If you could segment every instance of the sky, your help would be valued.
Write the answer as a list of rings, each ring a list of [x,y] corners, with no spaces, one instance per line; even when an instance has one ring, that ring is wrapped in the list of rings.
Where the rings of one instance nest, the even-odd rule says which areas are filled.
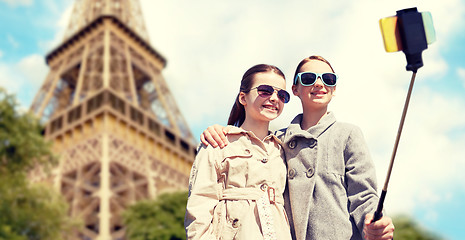
[[[288,90],[298,62],[309,55],[320,55],[328,59],[339,76],[336,94],[329,107],[339,121],[354,123],[362,129],[376,167],[379,190],[383,186],[412,72],[406,71],[405,55],[401,52],[385,53],[378,20],[396,14],[397,10],[412,7],[431,12],[437,38],[422,54],[424,65],[418,71],[384,206],[389,217],[401,214],[412,216],[425,228],[435,232],[449,240],[462,239],[462,216],[465,216],[465,176],[462,172],[465,167],[465,63],[465,0],[385,1],[381,0],[281,1],[276,0],[232,1],[202,0],[195,1],[181,0],[140,0],[151,45],[167,59],[167,66],[162,72],[183,115],[197,139],[201,132],[213,123],[225,125],[243,74],[249,67],[259,63],[275,64],[286,74]],[[0,0],[0,85],[16,95],[23,109],[28,108],[48,72],[44,57],[62,41],[72,8],[72,0]],[[299,99],[293,95],[280,117],[272,122],[271,129],[285,128],[297,113],[302,111]]]

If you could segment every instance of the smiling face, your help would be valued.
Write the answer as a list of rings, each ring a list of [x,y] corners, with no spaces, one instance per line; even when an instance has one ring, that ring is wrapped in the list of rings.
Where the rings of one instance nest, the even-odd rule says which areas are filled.
[[[263,122],[266,123],[278,117],[282,112],[284,106],[284,102],[278,98],[276,90],[271,96],[260,96],[256,88],[261,85],[268,85],[272,87],[277,90],[281,89],[285,89],[285,79],[281,76],[273,72],[264,72],[255,74],[253,79],[253,83],[251,89],[248,93],[240,92],[239,99],[240,103],[245,107],[246,117],[245,121]]]
[[[336,86],[330,87],[326,86],[319,77],[314,84],[310,86],[302,86],[299,81],[296,85],[292,85],[293,94],[301,99],[303,109],[314,110],[326,110],[328,105],[332,98],[335,94]],[[329,73],[333,72],[330,66],[326,63],[322,61],[318,60],[310,60],[301,66],[299,72]]]

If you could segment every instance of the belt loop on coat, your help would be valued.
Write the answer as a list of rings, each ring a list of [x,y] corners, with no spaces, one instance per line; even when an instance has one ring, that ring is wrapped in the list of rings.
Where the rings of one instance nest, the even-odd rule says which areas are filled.
[[[271,187],[268,187],[267,191],[268,193],[268,197],[271,204],[273,204],[277,201],[274,200],[276,200],[275,189]]]

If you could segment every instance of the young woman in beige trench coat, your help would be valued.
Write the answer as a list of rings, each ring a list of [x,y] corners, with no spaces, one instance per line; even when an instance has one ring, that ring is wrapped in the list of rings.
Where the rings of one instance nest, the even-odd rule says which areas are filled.
[[[283,205],[283,193],[285,188],[287,171],[282,155],[281,142],[268,130],[269,122],[280,115],[284,106],[289,100],[290,94],[284,90],[286,86],[284,74],[275,66],[260,64],[249,69],[242,78],[240,90],[228,121],[228,125],[235,125],[226,136],[231,144],[223,149],[202,145],[199,150],[193,165],[189,182],[189,196],[186,211],[185,224],[187,239],[248,239],[252,240],[263,239],[267,240],[272,239],[286,240],[291,238],[289,224]]]

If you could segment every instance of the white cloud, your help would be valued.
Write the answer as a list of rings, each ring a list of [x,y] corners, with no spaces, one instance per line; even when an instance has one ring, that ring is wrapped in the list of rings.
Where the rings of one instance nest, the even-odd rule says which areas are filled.
[[[6,88],[8,92],[15,93],[19,102],[26,108],[28,107],[41,84],[44,80],[49,68],[45,64],[43,56],[35,54],[24,57],[15,63],[10,63],[0,62],[0,85]]]
[[[464,101],[435,93],[428,89],[415,94],[409,110],[396,159],[392,178],[389,202],[392,209],[396,211],[410,211],[415,207],[426,207],[438,201],[447,201],[445,197],[453,188],[464,189],[465,185],[460,171],[465,165],[463,161],[465,154],[463,148],[465,141],[465,135],[462,128],[465,124],[465,115],[461,109],[465,108]],[[454,138],[450,137],[452,133],[461,130],[462,134]],[[384,177],[387,167],[382,171]],[[388,155],[384,159],[388,163]]]
[[[23,105],[22,108],[28,108],[40,86],[44,80],[49,69],[46,65],[43,55],[38,53],[30,53],[24,56],[17,56],[18,51],[7,54],[14,59],[21,58],[15,62],[7,61],[0,61],[0,85],[6,87],[8,91],[16,94],[18,101]],[[39,52],[48,52],[58,45],[63,38],[64,32],[71,10],[73,1],[67,0],[59,1],[51,0],[45,0],[40,3],[45,6],[46,11],[39,13],[31,12],[35,17],[34,27],[38,28],[43,27],[47,31],[51,30],[57,32],[52,40],[42,40],[38,42],[28,42],[15,35],[6,34],[6,39],[12,49],[21,49],[25,45],[37,45],[40,47]],[[13,6],[26,6],[33,5],[34,1],[14,0],[16,1],[4,1]]]
[[[9,5],[14,7],[19,6],[32,6],[34,2],[33,0],[0,0],[1,1],[6,3],[9,4]]]
[[[25,81],[28,85],[39,86],[45,80],[45,76],[48,72],[48,68],[46,64],[43,56],[36,54],[27,56],[19,61],[14,68],[20,73],[24,76]]]
[[[59,9],[60,7],[55,5],[53,1],[47,1],[47,4],[50,11],[55,13],[59,18],[57,21],[53,21],[54,24],[53,27],[55,30],[55,34],[53,37],[53,39],[41,42],[39,42],[39,46],[46,51],[50,52],[51,51],[55,48],[63,41],[66,29],[67,29],[70,17],[72,12],[73,6],[73,4],[68,4],[68,5],[61,13]]]
[[[11,68],[9,65],[0,63],[0,86],[5,88],[11,93],[16,93],[19,89],[19,78],[15,72]]]

